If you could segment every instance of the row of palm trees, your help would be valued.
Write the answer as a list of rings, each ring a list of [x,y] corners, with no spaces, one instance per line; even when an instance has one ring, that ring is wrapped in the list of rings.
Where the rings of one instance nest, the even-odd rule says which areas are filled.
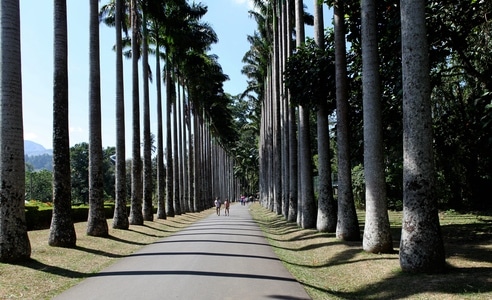
[[[314,40],[320,49],[325,50],[321,1],[313,0],[314,17],[306,14],[303,0],[255,0],[256,10],[251,13],[257,22],[258,28],[254,35],[249,37],[251,48],[244,58],[246,65],[242,71],[249,77],[249,88],[258,95],[261,108],[260,159],[260,201],[269,209],[304,228],[316,228],[321,232],[335,232],[338,239],[347,240],[360,240],[360,231],[353,198],[351,174],[349,140],[347,68],[345,30],[345,17],[347,1],[328,1],[334,12],[334,75],[331,79],[336,87],[332,93],[336,99],[336,129],[338,184],[338,198],[335,204],[331,187],[330,150],[329,146],[327,99],[316,99],[317,122],[319,186],[317,203],[314,196],[312,159],[309,124],[311,107],[308,99],[296,99],[284,83],[289,60],[305,43],[304,27],[306,23],[314,25]],[[400,249],[400,262],[403,270],[414,272],[438,271],[444,268],[444,253],[436,207],[437,202],[432,193],[434,178],[432,155],[428,50],[426,38],[425,11],[425,1],[401,0],[402,38],[404,151],[404,216]],[[361,11],[363,115],[364,123],[364,161],[366,196],[366,216],[363,238],[363,250],[373,253],[393,252],[393,245],[387,211],[383,156],[378,53],[376,10],[376,0],[363,0],[360,4]]]
[[[236,135],[229,104],[232,99],[223,92],[223,82],[229,78],[223,73],[216,56],[207,54],[212,44],[218,41],[212,28],[200,20],[208,10],[201,4],[190,4],[185,0],[147,0],[113,0],[99,9],[99,0],[90,0],[90,28],[89,149],[89,211],[87,235],[108,237],[108,227],[104,212],[102,181],[101,101],[99,49],[99,32],[100,20],[115,28],[116,85],[115,96],[116,129],[115,190],[115,208],[112,228],[128,229],[130,225],[140,225],[153,219],[153,181],[157,179],[157,218],[165,219],[182,213],[199,211],[211,206],[213,196],[232,197],[239,192],[239,181],[234,178],[234,162],[229,151]],[[2,62],[9,62],[2,68],[1,115],[1,180],[6,184],[1,186],[0,221],[0,261],[9,262],[29,258],[31,249],[26,231],[23,200],[24,190],[24,176],[22,118],[22,106],[19,35],[19,0],[2,1],[1,23],[2,27]],[[53,246],[75,247],[76,235],[71,218],[69,137],[68,126],[67,9],[65,0],[54,0],[54,56],[53,143],[53,214],[48,243]],[[126,191],[126,170],[123,72],[123,56],[132,59],[132,161],[130,214],[127,216]],[[149,81],[151,77],[148,54],[156,55],[157,130],[156,145],[157,178],[152,176],[152,135],[150,131]],[[139,63],[141,61],[143,98],[140,102]],[[165,108],[162,102],[162,80],[165,84]],[[143,138],[140,137],[140,124],[143,123]],[[143,111],[141,120],[141,101]]]

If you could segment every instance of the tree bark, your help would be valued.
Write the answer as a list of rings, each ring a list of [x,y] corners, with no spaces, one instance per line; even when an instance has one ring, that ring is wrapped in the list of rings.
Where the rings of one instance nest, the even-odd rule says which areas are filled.
[[[131,17],[132,37],[131,41],[132,55],[132,133],[132,166],[131,189],[131,204],[129,222],[133,225],[143,225],[144,221],[142,211],[142,164],[140,146],[140,116],[139,93],[138,65],[139,53],[140,53],[138,40],[139,24],[138,15],[137,0],[131,0]]]
[[[334,6],[334,22],[335,44],[336,91],[337,131],[338,165],[338,216],[336,232],[337,238],[348,241],[355,240],[360,240],[360,231],[353,197],[350,160],[349,137],[349,112],[347,74],[345,38],[345,31],[343,7],[343,1],[337,1]]]
[[[15,262],[29,259],[31,254],[31,247],[27,233],[24,204],[25,188],[25,174],[22,113],[22,87],[19,3],[19,0],[3,1],[0,13],[1,32],[0,37],[0,63],[2,67],[0,71],[0,123],[2,130],[0,130],[0,230],[0,262]],[[55,8],[59,8],[62,13],[65,1],[55,1]],[[65,15],[58,15],[55,9],[55,19]]]
[[[333,193],[331,173],[330,146],[327,99],[318,99],[317,124],[318,146],[318,181],[319,185],[318,196],[318,206],[316,227],[319,232],[335,232],[337,223],[336,208],[336,204],[333,198]],[[314,2],[314,18],[315,26],[314,35],[317,45],[324,50],[324,27],[322,5],[316,0]]]
[[[162,99],[161,69],[160,58],[160,46],[157,40],[156,45],[156,76],[157,118],[157,155],[156,159],[157,163],[157,219],[166,219],[165,198],[165,179],[164,156],[163,124]]]
[[[89,209],[87,229],[87,234],[91,236],[96,236],[103,237],[108,236],[108,227],[105,214],[104,207],[103,172],[102,137],[101,136],[101,104],[100,81],[99,36],[99,15],[98,0],[90,0],[90,49],[89,53],[90,59],[89,86]]]
[[[363,242],[363,249],[368,252],[375,253],[389,253],[393,251],[392,239],[387,211],[386,186],[384,168],[382,128],[380,94],[380,88],[376,18],[376,5],[374,0],[362,0],[361,4],[362,60],[363,104],[364,158],[364,166],[366,198],[366,211]]]
[[[118,229],[129,229],[129,224],[126,205],[126,199],[127,195],[126,191],[126,164],[125,125],[124,92],[123,70],[122,47],[122,28],[121,24],[122,20],[122,0],[115,0],[116,4],[115,18],[116,38],[116,116],[116,150],[115,173],[115,208],[113,220],[113,228]]]
[[[315,228],[316,224],[316,204],[314,198],[312,164],[309,136],[310,136],[309,115],[309,109],[300,105],[298,106],[299,113],[299,145],[300,185],[301,195],[299,204],[300,208],[301,216],[298,216],[299,225],[303,228]],[[296,46],[301,47],[304,42],[305,37],[304,32],[304,18],[303,1],[296,0],[295,4],[296,10]]]
[[[48,244],[52,246],[69,247],[75,247],[76,243],[76,235],[71,215],[71,178],[70,161],[69,130],[68,117],[69,113],[68,102],[68,67],[67,58],[68,54],[67,45],[67,33],[66,0],[57,0],[54,4],[54,79],[53,102],[53,210]],[[1,130],[4,132],[8,130]]]
[[[153,212],[153,185],[152,162],[152,148],[150,124],[149,74],[148,69],[149,68],[148,59],[148,34],[146,16],[145,12],[142,13],[143,19],[142,24],[143,22],[142,30],[143,34],[142,49],[142,63],[143,97],[143,159],[144,157],[143,166],[143,210],[142,212],[144,221],[153,221],[154,217]],[[156,73],[160,72],[158,69]]]
[[[403,213],[402,232],[400,244],[400,264],[404,272],[442,272],[445,267],[445,253],[440,228],[437,206],[437,201],[434,191],[434,165],[430,95],[431,91],[430,84],[428,49],[425,19],[425,0],[401,0],[402,36],[402,64],[403,86],[403,149],[404,153],[403,178],[404,189],[403,198]]]
[[[288,164],[289,170],[289,183],[288,200],[289,204],[287,220],[290,222],[296,222],[297,218],[298,204],[298,163],[297,139],[296,116],[296,110],[289,96],[288,111],[287,110],[288,118],[288,134],[289,160]],[[293,45],[292,37],[293,26],[291,20],[292,13],[295,7],[293,0],[287,0],[288,36],[289,34],[288,45],[288,56],[291,56]]]

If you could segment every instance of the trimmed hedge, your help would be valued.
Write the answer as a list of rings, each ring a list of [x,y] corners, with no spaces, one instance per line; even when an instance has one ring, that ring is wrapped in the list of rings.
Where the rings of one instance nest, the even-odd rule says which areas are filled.
[[[52,207],[45,207],[41,208],[37,206],[26,205],[25,208],[27,228],[28,231],[33,230],[49,229],[52,217]],[[72,218],[74,223],[87,221],[88,218],[89,206],[85,205],[78,206],[72,206]],[[113,218],[114,208],[114,203],[106,203],[104,207],[105,209],[105,214],[107,219]],[[128,210],[129,212],[129,206],[127,206]]]

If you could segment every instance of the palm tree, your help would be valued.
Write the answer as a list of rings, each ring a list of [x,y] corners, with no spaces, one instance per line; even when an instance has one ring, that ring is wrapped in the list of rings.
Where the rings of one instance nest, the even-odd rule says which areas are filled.
[[[137,0],[131,0],[131,22],[132,36],[131,40],[132,62],[132,130],[133,134],[132,139],[132,181],[130,218],[129,221],[131,225],[142,225],[144,221],[142,211],[142,166],[140,146],[140,115],[139,92],[138,65],[138,61],[140,56],[139,41],[140,39],[139,34],[141,26],[138,10]]]
[[[162,108],[161,76],[160,69],[161,52],[160,48],[162,44],[161,40],[165,40],[165,28],[170,25],[166,23],[167,19],[165,16],[167,5],[171,5],[170,2],[156,1],[150,1],[143,3],[142,10],[143,24],[142,31],[143,35],[142,52],[142,62],[144,86],[144,169],[143,216],[145,220],[153,220],[152,193],[153,187],[151,154],[152,150],[150,127],[150,114],[148,82],[152,78],[149,75],[148,56],[149,52],[148,43],[155,43],[156,68],[157,72],[156,77],[157,109],[158,126],[157,141],[157,197],[158,199],[157,218],[165,219],[166,215],[164,199],[165,190],[164,183],[165,174],[163,161],[164,151],[163,147]],[[150,32],[147,27],[147,17],[151,25]]]
[[[400,244],[400,265],[404,271],[413,272],[439,272],[445,269],[445,253],[440,229],[436,197],[434,193],[434,168],[431,107],[430,102],[430,74],[425,14],[425,0],[401,0],[402,59],[403,89],[403,133],[404,167],[403,182],[404,186],[402,234]]]
[[[125,133],[124,87],[123,74],[123,47],[122,30],[127,38],[128,33],[127,26],[125,19],[127,15],[128,7],[127,1],[121,0],[114,0],[101,7],[100,14],[100,19],[107,25],[111,27],[115,25],[116,35],[115,51],[116,53],[116,102],[115,108],[116,114],[116,144],[115,167],[115,208],[112,227],[116,229],[129,229],[129,224],[126,203],[127,190],[126,183],[126,166]]]
[[[181,93],[179,93],[178,102],[178,122],[179,142],[180,162],[179,160],[180,168],[180,188],[181,192],[180,194],[181,198],[180,198],[182,210],[184,212],[190,212],[189,207],[187,186],[186,183],[187,182],[186,175],[187,171],[186,164],[186,149],[187,149],[185,141],[186,141],[186,128],[184,124],[184,104],[186,100],[185,83],[186,85],[184,78],[181,78]]]
[[[389,220],[387,210],[386,187],[384,168],[382,126],[381,114],[378,51],[375,0],[362,0],[361,4],[362,58],[363,105],[364,155],[364,168],[366,192],[366,211],[363,242],[363,249],[368,252],[377,253],[391,253],[393,249]]]
[[[68,96],[67,31],[66,0],[58,0],[54,2],[54,80],[53,103],[53,208],[51,225],[48,243],[52,246],[69,247],[75,247],[76,241],[76,235],[71,215],[71,189],[69,135],[68,116]]]
[[[126,206],[126,168],[125,145],[125,126],[124,103],[123,59],[122,58],[122,25],[124,24],[123,19],[123,4],[124,0],[115,0],[116,4],[115,17],[116,41],[116,125],[116,164],[115,168],[116,172],[115,185],[115,210],[113,220],[113,228],[120,229],[129,229],[129,224]]]
[[[157,153],[156,157],[157,167],[157,219],[166,219],[165,198],[165,180],[164,157],[164,151],[163,126],[162,103],[161,80],[160,63],[161,59],[160,50],[160,36],[159,38],[160,27],[158,19],[153,21],[154,26],[153,30],[155,40],[156,58],[156,79],[157,113]]]
[[[313,183],[312,166],[309,136],[310,138],[309,113],[309,108],[303,105],[299,105],[299,146],[300,186],[300,208],[301,216],[298,216],[299,225],[303,228],[314,228],[316,225],[316,204],[314,198]],[[301,47],[304,43],[304,18],[303,1],[296,0],[295,4],[296,10],[296,46]]]
[[[289,95],[288,90],[283,83],[283,75],[286,68],[287,60],[290,54],[290,45],[292,41],[291,34],[291,28],[289,24],[290,20],[289,1],[280,1],[281,8],[280,17],[280,24],[281,30],[280,34],[281,50],[280,68],[281,92],[281,135],[282,133],[281,142],[281,168],[282,176],[281,174],[282,197],[282,214],[285,219],[288,219],[289,209],[289,185],[290,181],[289,176],[289,118],[288,120],[289,112]]]
[[[278,165],[273,151],[277,149],[277,136],[275,132],[277,125],[275,118],[276,90],[276,61],[273,57],[277,57],[275,48],[278,38],[275,19],[276,15],[275,8],[276,2],[255,1],[255,11],[249,11],[250,15],[257,21],[257,31],[254,36],[249,36],[248,39],[251,44],[251,50],[246,53],[243,59],[248,65],[243,68],[243,73],[247,75],[250,79],[248,92],[255,92],[258,96],[261,111],[259,157],[260,161],[260,190],[260,202],[270,210],[278,212],[279,207],[276,192],[278,181],[273,172],[279,171],[274,167]]]
[[[289,207],[287,219],[290,222],[294,222],[297,220],[298,204],[298,158],[296,116],[296,111],[295,106],[291,103],[291,99],[289,97],[288,112],[288,128],[289,134],[288,138],[289,156],[289,194],[288,199],[289,203]],[[292,22],[289,20],[288,24],[289,48],[291,48],[292,43],[291,39],[293,28]],[[287,0],[288,11],[288,15],[292,16],[291,10],[295,9],[295,6],[292,0]],[[289,57],[293,50],[289,49],[288,53]]]
[[[319,179],[318,208],[316,227],[318,231],[325,232],[334,232],[336,228],[336,203],[334,202],[331,175],[330,146],[328,127],[328,105],[326,99],[318,99],[317,122],[318,144],[318,167]],[[320,48],[324,50],[324,29],[322,8],[322,4],[318,4],[317,0],[314,1],[314,35],[316,43]]]
[[[24,206],[25,187],[24,182],[25,169],[24,160],[22,110],[21,61],[20,32],[19,7],[19,0],[2,1],[2,7],[0,11],[1,33],[1,59],[2,63],[0,87],[0,124],[2,129],[0,133],[0,142],[2,146],[0,150],[0,179],[2,183],[0,190],[0,262],[12,262],[29,259],[31,252],[31,247],[27,233]],[[55,7],[62,8],[59,2],[64,1],[56,1]]]
[[[99,37],[99,17],[98,0],[90,0],[90,49],[89,53],[90,59],[90,70],[89,74],[90,78],[89,99],[89,206],[89,210],[87,230],[87,234],[93,236],[108,236],[108,228],[105,215],[104,205],[103,174],[103,163],[101,129],[101,106],[100,83]]]
[[[146,221],[153,221],[153,185],[152,162],[152,149],[150,126],[149,79],[148,52],[148,38],[149,38],[147,25],[147,16],[148,6],[145,1],[142,8],[142,57],[143,89],[143,169],[143,219]]]
[[[279,14],[280,6],[279,1],[272,1],[273,17],[273,22],[272,26],[273,36],[272,73],[272,102],[273,106],[272,117],[273,138],[272,142],[273,168],[273,196],[274,210],[278,215],[282,215],[282,184],[281,180],[282,168],[281,162],[282,157],[281,146],[282,141],[281,126],[281,108],[280,104],[281,98],[281,91],[280,60],[280,29]]]
[[[202,57],[204,52],[210,49],[210,45],[218,40],[216,35],[208,24],[199,21],[206,12],[206,7],[200,4],[191,6],[176,2],[173,8],[174,13],[169,15],[166,24],[170,24],[165,27],[167,64],[165,68],[171,70],[170,80],[177,84],[170,86],[170,97],[173,107],[173,130],[176,143],[173,144],[173,154],[175,165],[172,166],[174,180],[173,201],[174,213],[188,212],[191,206],[191,199],[187,199],[188,195],[186,184],[191,178],[186,178],[187,168],[185,161],[190,159],[189,147],[186,147],[185,139],[186,131],[184,111],[186,96],[185,90],[188,90],[188,102],[195,102],[203,100],[196,96],[189,96],[195,93],[194,86],[202,85],[204,87],[210,86],[211,78],[203,82],[203,77],[211,71],[204,69],[200,75],[197,71],[203,63]],[[205,89],[203,93],[210,93]]]
[[[336,98],[337,132],[338,176],[338,212],[336,234],[337,238],[348,241],[360,239],[360,231],[355,208],[352,187],[350,157],[349,140],[348,93],[345,30],[344,18],[343,1],[336,1],[334,4],[334,23],[335,45],[336,90]]]
[[[172,79],[170,61],[171,61],[169,57],[166,57],[166,63],[165,70],[166,80],[165,78],[166,86],[166,151],[165,155],[166,165],[166,212],[167,216],[171,217],[175,216],[173,192],[173,167],[172,150],[172,146],[171,113],[174,89],[174,85]],[[169,50],[166,50],[166,53],[169,53]]]
[[[177,215],[181,215],[182,211],[181,212],[180,194],[181,192],[179,188],[179,184],[180,180],[179,177],[179,173],[180,167],[179,162],[178,139],[178,134],[177,117],[178,113],[177,104],[177,99],[175,83],[173,82],[174,97],[172,98],[173,102],[171,103],[172,111],[172,126],[173,130],[172,133],[173,151],[172,149],[173,157],[173,189],[174,213]]]

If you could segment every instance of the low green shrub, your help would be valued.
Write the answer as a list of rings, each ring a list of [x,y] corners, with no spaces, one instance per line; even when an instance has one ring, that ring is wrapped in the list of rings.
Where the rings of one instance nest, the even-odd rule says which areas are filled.
[[[52,206],[50,202],[49,204],[35,201],[28,201],[25,206],[26,220],[27,230],[31,231],[32,230],[48,229],[50,227],[52,216]],[[89,206],[84,204],[72,206],[72,219],[74,223],[87,221],[88,217],[89,210]],[[104,203],[105,215],[108,220],[109,219],[113,218],[114,208],[114,203]],[[129,205],[128,208],[129,211]]]

